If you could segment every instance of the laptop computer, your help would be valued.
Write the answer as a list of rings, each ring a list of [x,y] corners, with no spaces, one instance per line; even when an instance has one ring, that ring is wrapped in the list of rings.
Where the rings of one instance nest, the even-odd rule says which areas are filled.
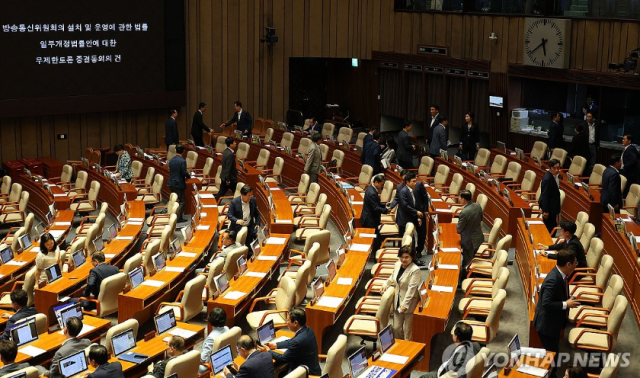
[[[172,309],[164,313],[154,316],[154,322],[158,336],[174,328],[177,324],[173,309]]]
[[[76,317],[83,321],[83,314],[82,309],[80,303],[76,303],[59,310],[59,317],[57,317],[60,327],[60,328],[64,328],[68,319],[72,317]]]
[[[117,233],[118,229],[116,224],[114,223],[115,224],[111,224],[108,228],[109,241],[113,240],[117,237]]]
[[[521,354],[521,349],[518,334],[515,334],[511,341],[510,341],[508,345],[508,349],[510,356],[507,366],[509,368],[513,368],[518,362],[520,358]]]
[[[133,330],[131,328],[114,336],[113,336],[111,340],[112,344],[112,348],[115,356],[121,359],[129,362],[138,363],[148,358],[148,356],[142,354],[134,353],[124,354],[137,346],[136,341]]]
[[[93,240],[93,243],[96,250],[96,252],[102,252],[104,249],[104,241],[103,241],[101,236],[98,236],[97,238]]]
[[[241,276],[247,269],[247,260],[243,254],[242,256],[241,256],[237,259],[238,271],[238,275]]]
[[[4,246],[4,250],[3,248],[0,252],[0,258],[2,262],[2,264],[5,264],[12,260],[13,260],[14,257],[13,252],[9,246],[5,245]]]
[[[380,349],[383,354],[387,352],[395,343],[395,339],[393,335],[392,325],[388,324],[387,326],[378,333],[378,338],[380,345]]]
[[[186,244],[192,239],[193,235],[193,230],[191,225],[188,225],[181,230],[184,238],[184,243]]]
[[[45,268],[45,270],[47,277],[48,283],[52,283],[58,280],[58,279],[62,278],[62,274],[60,268],[61,267],[57,264],[52,265],[52,266]]]
[[[59,362],[60,371],[63,376],[67,378],[88,370],[88,365],[86,356],[84,350],[83,350],[64,358],[62,358]]]
[[[226,272],[214,277],[214,283],[215,283],[218,294],[219,295],[221,295],[230,287],[229,282],[226,276]]]
[[[172,252],[174,257],[179,254],[182,250],[182,245],[179,240],[178,238],[177,238],[172,241],[171,246]]]
[[[223,371],[225,367],[233,363],[233,356],[231,352],[231,348],[230,345],[227,345],[211,355],[211,363],[212,371],[213,375],[217,375]]]
[[[276,332],[273,320],[270,321],[262,325],[257,328],[258,342],[259,340],[260,345],[264,345],[268,342],[275,339],[276,335]]]
[[[164,256],[162,252],[158,253],[152,257],[154,266],[157,272],[161,271],[165,266],[166,265],[166,261]]]
[[[314,301],[318,301],[320,297],[324,294],[324,284],[321,277],[318,277],[312,282],[313,296]]]
[[[498,376],[498,370],[494,363],[483,373],[482,378],[497,378]]]
[[[363,346],[350,356],[348,357],[349,367],[351,373],[351,377],[354,378],[358,376],[365,371],[368,367],[368,361],[365,347]]]
[[[24,234],[19,237],[19,243],[22,250],[25,251],[32,247],[32,243],[30,237],[30,235],[26,234]]]
[[[37,330],[35,317],[30,319],[30,320],[17,324],[10,332],[11,339],[15,342],[18,347],[36,340],[39,338]]]
[[[79,249],[72,253],[72,258],[74,262],[74,265],[76,268],[82,265],[86,262],[86,258],[83,249]]]
[[[129,278],[131,282],[131,286],[132,290],[139,286],[144,280],[144,275],[142,267],[137,267],[129,272]]]
[[[261,246],[257,238],[250,244],[252,251],[253,249],[252,261],[260,254],[261,250]]]
[[[332,282],[333,280],[336,275],[336,264],[334,260],[332,259],[330,259],[326,266],[328,274],[326,282]]]

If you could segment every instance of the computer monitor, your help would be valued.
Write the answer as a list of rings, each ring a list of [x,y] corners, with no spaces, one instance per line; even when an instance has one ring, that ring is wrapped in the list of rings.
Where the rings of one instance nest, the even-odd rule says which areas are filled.
[[[498,141],[496,142],[497,146],[497,149],[504,153],[506,153],[506,144],[504,142]]]
[[[11,339],[15,342],[18,347],[36,340],[38,340],[38,335],[35,318],[30,319],[30,320],[20,323],[11,329],[10,333]]]
[[[255,259],[260,254],[261,250],[261,245],[257,238],[250,244],[250,245],[253,252],[252,259]]]
[[[117,225],[114,223],[109,226],[108,231],[109,235],[109,239],[112,240],[116,238],[118,229],[117,230]]]
[[[350,372],[351,370],[351,377],[355,378],[356,377],[363,372],[368,369],[368,359],[367,359],[365,347],[363,346],[350,356],[348,357]]]
[[[71,377],[84,371],[88,370],[87,358],[84,350],[83,350],[64,358],[60,359],[59,364],[61,374],[66,378]]]
[[[492,107],[499,108],[503,108],[504,104],[504,98],[501,96],[496,96],[490,95],[489,98],[489,106]]]
[[[4,245],[4,250],[3,248],[0,252],[0,259],[2,260],[2,264],[5,264],[12,260],[13,260],[14,256],[12,251],[10,247],[6,245]]]
[[[181,230],[183,234],[185,244],[189,242],[193,236],[193,231],[191,225],[188,225]]]
[[[153,259],[153,263],[156,270],[156,271],[160,271],[161,270],[165,267],[166,263],[166,262],[165,258],[162,252],[158,253],[152,257]]]
[[[386,353],[395,343],[395,339],[393,333],[392,326],[393,325],[389,324],[378,333],[378,338],[380,343],[381,351],[382,353]]]
[[[323,295],[324,291],[324,284],[321,278],[319,277],[312,282],[312,287],[314,291],[314,299],[317,300]]]
[[[82,309],[80,303],[76,303],[68,306],[59,311],[60,315],[58,319],[60,328],[66,327],[66,323],[68,319],[72,317],[76,317],[83,321],[83,314]]]
[[[231,352],[231,348],[230,345],[227,345],[211,355],[211,364],[213,375],[216,375],[222,372],[225,367],[233,363],[233,356]]]
[[[82,265],[86,262],[86,258],[83,249],[79,249],[72,253],[72,257],[74,262],[74,265],[76,268]]]
[[[326,266],[328,274],[327,278],[327,282],[332,282],[334,278],[336,275],[336,265],[334,260],[332,259],[330,259]]]
[[[169,311],[159,314],[154,317],[154,321],[156,329],[158,336],[166,332],[175,327],[177,324],[173,309],[170,309]]]
[[[52,225],[54,221],[54,217],[51,211],[46,214],[47,223],[50,225]]]
[[[247,269],[247,260],[244,255],[241,255],[237,260],[238,271],[238,275],[241,276]]]
[[[498,370],[494,363],[483,373],[482,378],[497,378],[498,376]]]
[[[22,234],[19,239],[19,243],[23,251],[24,250],[28,250],[32,245],[31,238],[30,240],[30,235],[26,234]]]
[[[100,252],[104,250],[104,243],[102,239],[102,236],[98,236],[97,238],[93,240],[93,243],[96,250],[96,252]]]
[[[276,333],[274,324],[273,320],[269,320],[268,322],[262,325],[257,328],[258,341],[263,345],[272,340],[276,338]]]
[[[136,347],[136,342],[133,330],[131,328],[127,330],[112,337],[111,341],[113,350],[115,356],[119,356],[119,355],[128,351]]]
[[[182,250],[182,245],[179,240],[178,238],[177,238],[173,240],[171,244],[171,247],[173,251],[173,255],[175,256],[179,254]]]
[[[62,278],[62,274],[60,268],[61,267],[57,264],[52,265],[52,266],[45,268],[45,270],[47,277],[49,283],[52,283],[56,281],[61,278]]]
[[[518,333],[517,335],[516,333],[508,345],[508,349],[510,356],[509,361],[507,364],[508,367],[511,368],[515,367],[519,360],[521,355],[521,350]]]
[[[133,290],[134,289],[140,285],[144,280],[144,275],[142,267],[137,267],[129,272],[129,277],[131,282],[131,286]]]
[[[229,287],[229,282],[226,276],[226,272],[214,277],[214,282],[216,286],[217,292],[218,290],[218,295],[222,295]]]

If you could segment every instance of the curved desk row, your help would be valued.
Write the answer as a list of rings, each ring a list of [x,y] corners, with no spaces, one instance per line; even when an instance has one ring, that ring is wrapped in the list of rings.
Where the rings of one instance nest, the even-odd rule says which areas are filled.
[[[86,171],[88,175],[87,187],[86,191],[88,192],[92,181],[98,181],[101,185],[99,195],[98,195],[100,202],[107,202],[109,206],[108,209],[112,216],[116,217],[120,212],[120,206],[124,201],[125,194],[128,201],[134,201],[137,197],[137,191],[133,185],[128,183],[122,183],[117,186],[110,180],[103,175],[98,173],[95,170],[79,165],[75,168],[79,171]]]

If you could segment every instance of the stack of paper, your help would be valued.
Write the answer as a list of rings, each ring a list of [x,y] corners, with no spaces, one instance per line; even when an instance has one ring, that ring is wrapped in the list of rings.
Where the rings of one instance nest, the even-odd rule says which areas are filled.
[[[259,260],[266,261],[275,261],[277,260],[277,256],[260,255],[256,258]]]
[[[409,357],[398,355],[388,353],[384,353],[380,358],[380,361],[390,362],[391,363],[402,364],[402,365],[406,364],[409,359]]]
[[[344,299],[339,297],[324,296],[318,301],[317,305],[319,306],[333,308],[338,308]]]
[[[454,288],[449,286],[443,286],[433,285],[431,289],[432,291],[443,292],[452,293]]]
[[[191,337],[196,334],[196,332],[179,328],[174,328],[168,332],[169,334],[184,337],[182,338],[187,339]]]
[[[266,243],[267,244],[277,245],[281,245],[285,244],[286,240],[286,238],[276,237],[269,237]]]
[[[445,253],[452,252],[460,252],[460,249],[455,247],[451,247],[453,248],[443,248],[439,249],[443,252],[447,252]]]
[[[32,357],[35,357],[46,352],[45,350],[29,345],[17,350],[20,352],[24,354],[28,355]]]
[[[148,279],[142,282],[141,285],[143,285],[155,287],[160,287],[164,285],[164,281],[161,281]]]
[[[254,272],[250,271],[246,273],[246,276],[251,277],[264,278],[266,275],[266,273],[260,272]]]
[[[190,252],[184,252],[184,251],[178,254],[180,255],[177,256],[189,258],[194,258],[198,254]]]
[[[539,377],[544,377],[548,374],[548,370],[543,369],[536,367],[524,364],[522,364],[517,370],[517,371],[522,373]]]
[[[370,247],[370,245],[366,244],[361,244],[355,243],[351,245],[350,250],[350,251],[367,252],[369,251]]]
[[[351,285],[354,279],[346,277],[347,278],[343,277],[342,278],[338,278],[337,283],[339,285]]]
[[[184,272],[185,268],[183,267],[166,267],[165,271],[166,270],[168,272],[177,272],[181,273]]]
[[[223,298],[231,300],[235,300],[240,298],[246,295],[246,293],[239,291],[228,291],[223,297]]]

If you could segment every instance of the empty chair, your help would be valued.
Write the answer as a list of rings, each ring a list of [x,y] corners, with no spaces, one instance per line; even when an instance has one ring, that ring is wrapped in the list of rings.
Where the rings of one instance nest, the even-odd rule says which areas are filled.
[[[207,267],[209,269],[208,273],[200,273],[202,274],[206,274],[205,290],[203,292],[203,301],[210,299],[217,290],[214,282],[214,278],[222,273],[224,266],[225,262],[225,258],[219,257],[215,257],[212,262],[209,263]]]
[[[512,161],[508,163],[507,169],[505,173],[501,175],[492,174],[493,176],[500,177],[504,177],[506,181],[502,182],[506,184],[506,183],[517,182],[520,176],[521,170],[522,169],[521,164],[515,161]]]
[[[317,183],[311,183],[306,194],[307,195],[292,195],[288,196],[289,200],[292,205],[292,209],[296,207],[300,204],[303,204],[307,206],[311,206],[315,204],[320,194],[320,185]]]
[[[585,350],[603,352],[610,352],[617,344],[618,334],[623,320],[625,316],[628,304],[628,300],[622,295],[618,295],[616,298],[610,313],[606,319],[606,330],[593,329],[581,327],[582,323],[578,322],[575,327],[569,333],[568,340],[574,347]]]
[[[581,156],[574,156],[572,160],[571,164],[567,172],[572,175],[579,179],[586,179],[586,177],[582,177],[583,174],[588,164],[587,159]]]
[[[198,157],[198,153],[195,151],[188,151],[187,153],[186,160],[187,170],[190,171],[196,167]]]
[[[532,157],[536,157],[542,160],[545,158],[547,152],[547,148],[548,148],[547,144],[541,141],[536,141],[533,146],[530,155]]]
[[[272,143],[274,131],[273,128],[269,127],[266,131],[263,139],[264,143]]]
[[[310,183],[309,178],[309,174],[303,173],[300,178],[298,186],[292,187],[287,187],[283,189],[286,191],[294,191],[294,193],[288,195],[289,202],[293,199],[302,196],[304,197],[309,189]]]
[[[453,176],[448,188],[446,188],[445,192],[441,195],[447,203],[458,203],[459,199],[459,194],[463,184],[464,178],[460,173],[455,173]]]
[[[294,226],[299,226],[302,221],[304,215],[305,216],[311,215],[319,218],[326,203],[327,199],[327,195],[325,193],[321,193],[317,198],[314,205],[309,204],[305,203],[300,203],[292,206],[292,210],[294,215]]]
[[[218,136],[216,140],[215,151],[217,153],[223,153],[226,148],[226,136]]]
[[[311,139],[307,138],[301,138],[298,146],[297,151],[300,155],[305,156],[309,155],[309,150],[312,142]]]
[[[358,191],[363,192],[369,184],[372,178],[373,174],[373,167],[367,164],[363,164],[360,173],[358,177],[349,177],[345,179],[353,184],[354,188]]]
[[[592,187],[600,187],[602,183],[602,179],[603,173],[606,168],[604,165],[600,164],[595,164],[589,177],[589,186]]]
[[[11,183],[11,188],[8,194],[4,193],[0,195],[0,204],[3,202],[18,202],[20,198],[22,191],[22,185],[18,183],[13,183],[12,185]],[[85,174],[86,176],[86,172],[84,172]]]
[[[495,218],[493,225],[490,232],[488,236],[487,242],[486,242],[481,245],[476,253],[476,256],[483,257],[488,256],[483,251],[490,248],[496,249],[496,244],[498,240],[499,233],[503,223],[501,218]]]
[[[342,173],[342,168],[344,160],[344,152],[336,148],[333,152],[332,157],[329,162],[330,166],[335,159],[335,165],[327,168],[328,171],[334,171],[339,174]]]
[[[293,134],[289,132],[284,132],[280,144],[281,147],[287,147],[291,148],[293,144],[294,139],[294,135]]]
[[[326,362],[322,370],[322,375],[329,374],[329,377],[344,377],[344,372],[342,368],[342,361],[344,360],[346,351],[347,343],[347,336],[343,335],[339,335],[336,340],[333,344],[329,349],[326,356]]]
[[[203,308],[202,293],[204,289],[206,278],[201,275],[197,275],[196,277],[187,282],[184,289],[178,295],[175,302],[164,302],[159,305],[157,313],[162,313],[173,309],[176,319],[183,322],[187,322],[200,313]]]
[[[496,258],[491,270],[491,274],[490,278],[467,278],[462,281],[461,287],[466,294],[480,295],[485,296],[491,294],[491,289],[490,289],[498,278],[502,268],[507,266],[508,255],[507,251],[502,249],[498,251],[498,255]]]
[[[155,167],[148,167],[144,179],[134,179],[130,182],[135,186],[139,193],[137,194],[146,193],[151,186],[153,182],[155,175]]]
[[[532,199],[535,194],[534,189],[535,184],[536,180],[536,173],[531,170],[526,170],[522,180],[520,184],[512,183],[506,184],[511,188],[524,199],[527,200]]]
[[[246,317],[247,322],[253,329],[257,329],[258,327],[271,320],[273,320],[275,328],[283,328],[287,326],[287,315],[296,297],[295,284],[291,278],[285,276],[280,279],[279,288],[274,299],[276,309],[272,310],[254,311],[256,304],[267,301],[269,297],[258,298],[254,299]]]
[[[89,192],[86,194],[78,194],[73,197],[70,209],[76,212],[85,212],[85,213],[94,211],[97,207],[97,200],[99,193],[101,185],[99,181],[92,181]]]
[[[419,167],[416,169],[406,169],[409,171],[417,171],[416,178],[418,180],[425,180],[430,179],[433,171],[434,163],[434,159],[429,156],[423,156],[420,161]]]
[[[504,176],[504,173],[507,167],[508,161],[506,157],[502,155],[496,155],[490,169],[490,174],[497,177]]]
[[[238,145],[236,153],[236,159],[242,161],[246,160],[248,157],[250,150],[250,146],[248,143],[244,142],[239,142]]]
[[[325,139],[328,139],[334,135],[335,127],[335,125],[331,123],[324,123],[323,126],[321,133],[322,133],[322,137]]]
[[[582,305],[569,309],[568,319],[572,322],[576,322],[580,321],[583,324],[591,326],[602,327],[606,325],[606,316],[608,316],[614,304],[616,297],[621,294],[623,287],[623,279],[618,275],[613,274],[611,277],[602,298],[601,307]]]
[[[597,270],[595,281],[595,284],[586,283],[570,284],[569,289],[571,296],[575,297],[579,302],[596,304],[601,302],[603,295],[612,273],[613,263],[613,258],[609,255],[604,255]]]
[[[31,235],[33,229],[34,217],[35,217],[33,213],[29,213],[26,218],[23,226],[13,227],[9,228],[8,232],[4,239],[0,243],[5,244],[12,244],[16,240],[17,242],[17,237],[23,234]],[[21,230],[20,234],[17,233]]]
[[[361,315],[359,309],[356,309],[356,313],[346,320],[343,330],[346,335],[356,335],[361,337],[365,340],[370,340],[374,342],[374,351],[376,347],[377,336],[380,331],[387,326],[392,309],[395,291],[395,287],[388,287],[385,291],[381,298],[371,298],[379,304],[375,316],[369,315]],[[366,303],[367,298],[363,299]]]
[[[492,267],[495,262],[496,255],[495,252],[492,259],[487,259],[475,258],[471,260],[467,267],[468,277],[475,274],[479,275],[490,276]],[[512,235],[507,235],[500,239],[496,248],[499,250],[503,250],[507,251],[511,248]]]
[[[471,307],[466,310],[461,320],[471,326],[473,330],[473,335],[472,340],[483,344],[491,342],[496,336],[499,329],[500,318],[506,297],[506,292],[504,289],[500,289],[491,304],[489,312],[482,310],[479,311]],[[481,315],[486,316],[485,322],[467,320],[468,315]]]
[[[257,158],[257,160],[253,161],[246,161],[246,163],[251,164],[257,169],[262,171],[262,170],[267,168],[267,166],[270,156],[270,151],[267,149],[261,149]]]
[[[598,268],[600,265],[603,254],[604,248],[604,244],[600,238],[595,237],[591,239],[586,255],[587,267],[577,268],[576,267],[574,276],[570,282],[572,284],[576,277],[582,278],[581,283],[588,282],[594,282],[595,278],[591,275],[585,275],[581,273],[596,273]]]
[[[491,154],[489,150],[485,148],[480,148],[477,152],[477,154],[473,162],[474,166],[476,166],[480,169],[485,169],[489,166],[490,158]]]
[[[0,197],[3,197],[8,196],[10,190],[12,185],[12,181],[11,176],[7,175],[3,177],[2,178],[2,183],[0,187]],[[66,166],[70,167],[71,166],[65,165]]]
[[[284,166],[284,159],[281,157],[276,157],[274,161],[273,169],[263,169],[261,173],[265,174],[265,182],[269,183],[270,182],[278,184],[282,184],[282,177],[281,179],[282,170]]]
[[[84,313],[102,318],[115,312],[118,310],[118,296],[124,289],[128,279],[124,273],[118,273],[102,280],[100,287],[100,291],[97,299],[84,297],[80,298],[82,300],[95,303],[96,309],[92,311],[83,310]]]
[[[632,219],[636,219],[638,214],[638,205],[640,201],[640,184],[632,184],[627,195],[626,199],[624,199],[624,205],[620,212],[621,214],[625,214],[632,218]]]
[[[319,145],[321,153],[322,158],[321,159],[323,163],[327,161],[328,154],[329,150],[329,146],[323,143]]]
[[[450,168],[444,164],[440,164],[437,169],[435,175],[432,180],[432,185],[437,192],[442,192],[443,188],[446,184],[450,172]]]
[[[577,214],[575,222],[577,229],[574,235],[579,238],[582,236],[583,230],[585,224],[588,223],[589,218],[589,214],[587,212],[581,211]]]
[[[29,201],[30,196],[28,191],[23,191],[21,194],[17,209],[14,205],[0,204],[0,223],[7,223],[24,222],[26,218],[26,213]]]
[[[156,204],[162,201],[162,187],[164,182],[164,178],[161,174],[157,174],[154,179],[153,185],[151,187],[149,192],[143,193],[139,193],[136,200],[143,201],[147,205],[151,205]]]
[[[248,247],[244,246],[232,250],[226,257],[225,262],[223,269],[225,273],[228,280],[231,281],[237,273],[238,269],[237,260],[242,256],[247,257],[248,253]]]
[[[392,195],[394,191],[394,185],[392,181],[388,180],[387,179],[383,185],[383,186],[382,190],[380,194],[380,201],[384,203],[388,203],[389,202],[393,199]]]
[[[361,150],[364,146],[364,139],[368,133],[364,132],[359,132],[361,133],[358,133],[355,144],[354,143],[355,148],[360,148]]]
[[[337,139],[336,139],[338,143],[342,143],[342,144],[346,145],[350,144],[352,138],[353,132],[352,128],[346,127],[341,127],[338,133]]]
[[[328,221],[330,217],[331,210],[331,206],[329,204],[325,204],[323,208],[322,212],[319,217],[306,216],[300,223],[298,228],[295,232],[295,236],[297,240],[303,240],[307,238],[314,233],[321,231],[326,229]]]
[[[173,210],[175,204],[178,204],[178,197],[177,193],[171,193],[168,201],[166,206],[154,206],[150,214],[146,220],[146,224],[149,226],[157,224],[167,224],[169,220],[170,214],[175,213]]]
[[[480,281],[475,281],[466,289],[465,297],[460,300],[458,307],[459,312],[463,314],[470,308],[474,308],[480,310],[484,310],[488,312],[490,310],[492,301],[495,299],[501,289],[506,290],[510,274],[508,269],[504,266],[499,269],[495,279],[484,279]]]
[[[567,151],[561,148],[554,148],[551,156],[550,159],[557,159],[560,163],[560,167],[564,166],[564,163],[566,159],[567,155]]]
[[[327,230],[323,230],[314,233],[306,238],[304,247],[302,251],[291,248],[288,260],[289,262],[289,267],[292,265],[301,265],[308,259],[308,255],[314,243],[318,243],[320,245],[319,250],[320,252],[317,258],[317,265],[326,264],[330,259],[329,250],[331,236],[331,232]]]

